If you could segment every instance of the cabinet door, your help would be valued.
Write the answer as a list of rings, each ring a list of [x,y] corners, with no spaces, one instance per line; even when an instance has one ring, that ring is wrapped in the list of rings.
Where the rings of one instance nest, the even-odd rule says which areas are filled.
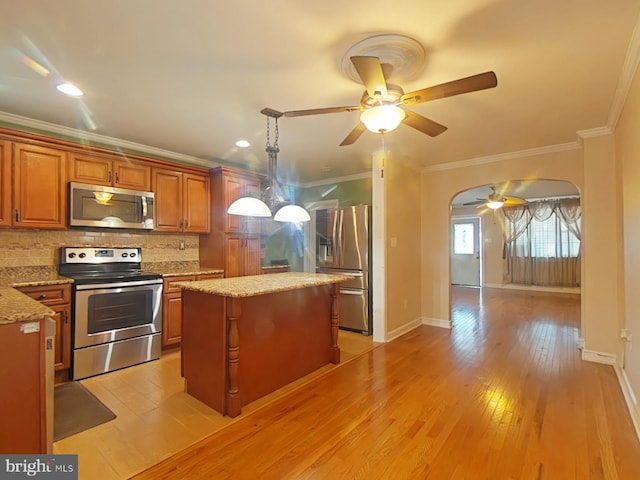
[[[208,176],[203,176],[185,173],[183,176],[184,200],[183,207],[184,231],[191,233],[206,233],[210,232],[210,180]]]
[[[155,193],[155,230],[159,231],[174,232],[181,232],[183,223],[182,212],[183,185],[182,180],[182,173],[174,171],[158,169],[153,170],[152,186]]]
[[[262,219],[258,217],[242,217],[244,220],[244,225],[243,230],[247,233],[260,233]],[[244,191],[243,195],[250,195],[256,197],[260,197],[261,190],[260,187],[260,181],[256,179],[245,179],[243,189],[244,187]]]
[[[11,226],[11,194],[12,190],[11,181],[11,144],[7,141],[0,141],[0,226]]]
[[[242,276],[244,271],[244,242],[246,237],[243,235],[227,235],[225,239],[225,278]]]
[[[151,190],[151,168],[145,165],[122,161],[113,161],[113,186],[120,188],[147,191]]]
[[[182,304],[181,291],[163,294],[163,317],[162,348],[168,348],[177,346],[181,343],[182,321]]]
[[[63,306],[49,306],[55,313],[54,319],[56,323],[56,334],[54,342],[54,363],[56,371],[64,370],[70,368],[71,358],[71,337],[70,314],[70,305]]]
[[[69,181],[98,185],[111,186],[113,177],[111,160],[104,158],[87,155],[75,154],[71,154],[69,162]]]
[[[237,199],[242,197],[244,193],[244,186],[245,182],[243,178],[232,175],[224,175],[223,180],[224,206],[224,212]],[[240,233],[244,231],[244,217],[236,215],[229,215],[225,213],[225,227],[225,231],[229,233]]]
[[[260,238],[255,236],[247,236],[245,240],[244,255],[244,275],[257,275],[261,274],[261,259]]]
[[[61,229],[66,228],[66,155],[63,151],[42,147],[19,143],[14,144],[13,157],[14,187],[13,195],[14,219],[14,226],[21,227]]]

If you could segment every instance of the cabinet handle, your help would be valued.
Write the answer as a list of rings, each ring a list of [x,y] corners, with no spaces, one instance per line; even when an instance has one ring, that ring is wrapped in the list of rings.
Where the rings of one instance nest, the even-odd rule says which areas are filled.
[[[108,173],[108,182],[111,183],[112,181],[112,173],[110,170]]]
[[[116,172],[115,177],[115,182],[116,184],[119,183],[119,174],[120,173]]]
[[[63,318],[64,316],[64,323],[67,324],[69,323],[69,320],[67,312],[65,311],[66,312],[62,312]]]
[[[41,301],[46,299],[47,297],[47,295],[46,294],[42,294],[39,296],[39,300]]]

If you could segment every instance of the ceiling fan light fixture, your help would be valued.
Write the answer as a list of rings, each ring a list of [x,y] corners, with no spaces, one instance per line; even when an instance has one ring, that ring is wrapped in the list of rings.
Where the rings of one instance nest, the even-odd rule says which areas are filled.
[[[271,217],[271,212],[268,206],[260,199],[252,197],[241,197],[233,202],[227,209],[227,213],[233,215],[256,217]]]
[[[388,132],[397,128],[406,116],[405,110],[395,105],[380,105],[364,110],[362,113],[360,119],[367,129],[368,130],[375,133]]]
[[[294,204],[286,205],[277,210],[274,216],[274,220],[280,222],[288,222],[297,223],[310,221],[310,216],[308,212],[303,208]]]
[[[500,208],[504,205],[504,201],[502,200],[494,199],[490,199],[486,204],[487,207],[491,209],[496,209]]]

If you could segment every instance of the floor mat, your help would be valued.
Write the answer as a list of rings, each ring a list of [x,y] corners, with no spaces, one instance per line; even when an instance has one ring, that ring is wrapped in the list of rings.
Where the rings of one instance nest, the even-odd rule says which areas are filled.
[[[114,419],[116,415],[109,409],[81,384],[75,380],[55,387],[54,392],[54,442]]]

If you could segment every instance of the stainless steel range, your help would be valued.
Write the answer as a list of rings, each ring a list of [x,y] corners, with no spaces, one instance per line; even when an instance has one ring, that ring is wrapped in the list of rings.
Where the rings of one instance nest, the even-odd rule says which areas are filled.
[[[161,350],[162,310],[162,279],[160,275],[141,271],[141,248],[64,247],[60,249],[59,274],[74,279],[73,296],[73,361],[72,365],[73,379],[77,380],[159,358]]]

